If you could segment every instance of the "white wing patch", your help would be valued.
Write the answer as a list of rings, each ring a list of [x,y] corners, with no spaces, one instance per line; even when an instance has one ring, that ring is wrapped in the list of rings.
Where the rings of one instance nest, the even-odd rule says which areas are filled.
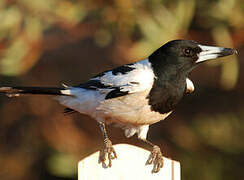
[[[146,90],[150,90],[153,84],[154,78],[154,74],[150,63],[147,59],[133,64],[127,65],[133,69],[125,73],[119,73],[113,74],[112,71],[113,70],[105,72],[100,76],[90,79],[90,83],[96,81],[96,83],[91,83],[87,86],[67,87],[67,89],[61,92],[67,95],[72,95],[70,96],[60,96],[55,98],[62,104],[81,113],[88,114],[95,118],[97,109],[104,101],[108,93],[109,93],[117,88],[121,91],[128,92],[129,94],[137,92],[142,92]]]
[[[143,91],[151,88],[155,77],[150,63],[147,58],[146,60],[141,61],[130,65],[126,65],[129,67],[134,68],[134,69],[124,74],[123,73],[119,73],[115,75],[110,71],[106,72],[103,76],[96,77],[90,80],[98,80],[103,84],[107,86],[115,87],[119,87],[121,91],[128,91],[128,93],[131,93]]]

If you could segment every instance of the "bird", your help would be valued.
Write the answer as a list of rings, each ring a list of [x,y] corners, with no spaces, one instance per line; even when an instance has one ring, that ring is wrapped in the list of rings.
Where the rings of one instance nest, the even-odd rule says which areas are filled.
[[[50,95],[61,104],[66,106],[65,113],[77,112],[88,115],[97,121],[103,137],[104,142],[104,146],[99,152],[99,162],[104,167],[111,167],[113,159],[117,158],[117,154],[113,147],[112,143],[106,130],[106,126],[110,124],[114,125],[123,129],[124,133],[127,138],[137,135],[138,139],[148,144],[151,148],[151,152],[146,162],[146,165],[152,165],[152,173],[158,173],[163,166],[163,156],[160,147],[147,139],[147,135],[150,125],[163,120],[169,116],[183,97],[188,94],[194,92],[194,83],[188,78],[192,70],[204,62],[221,57],[231,55],[237,53],[237,50],[231,48],[203,45],[191,40],[184,40],[183,39],[170,41],[160,47],[151,54],[146,59],[117,67],[113,69],[102,72],[83,83],[73,86],[62,85],[61,87],[14,87],[4,86],[0,87],[0,93],[12,97],[19,96],[25,94],[35,94]]]

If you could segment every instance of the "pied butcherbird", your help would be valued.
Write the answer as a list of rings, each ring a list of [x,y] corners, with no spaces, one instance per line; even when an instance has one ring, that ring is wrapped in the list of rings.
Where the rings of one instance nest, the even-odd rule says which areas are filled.
[[[99,161],[105,166],[111,167],[112,161],[117,155],[108,136],[105,128],[105,124],[114,124],[124,130],[126,137],[130,137],[137,133],[138,138],[153,147],[146,164],[153,164],[153,168],[152,172],[158,172],[163,166],[163,158],[160,148],[147,140],[147,134],[150,125],[165,119],[175,108],[185,94],[190,93],[194,90],[194,86],[192,82],[188,77],[189,73],[200,64],[208,60],[230,55],[237,53],[235,49],[201,45],[194,41],[186,40],[174,40],[165,44],[151,54],[147,59],[118,67],[114,69],[103,72],[92,78],[86,82],[76,86],[50,87],[1,87],[0,92],[5,94],[10,97],[17,96],[24,94],[36,94],[53,95],[56,100],[66,107],[66,112],[72,112],[76,111],[90,116],[95,119],[98,123],[104,138],[104,147],[100,152]]]

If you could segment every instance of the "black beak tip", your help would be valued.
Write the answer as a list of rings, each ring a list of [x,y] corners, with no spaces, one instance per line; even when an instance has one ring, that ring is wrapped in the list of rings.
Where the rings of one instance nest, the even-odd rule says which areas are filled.
[[[223,54],[221,55],[225,56],[234,54],[238,54],[238,51],[235,49],[229,48],[225,48],[223,52],[222,51]]]

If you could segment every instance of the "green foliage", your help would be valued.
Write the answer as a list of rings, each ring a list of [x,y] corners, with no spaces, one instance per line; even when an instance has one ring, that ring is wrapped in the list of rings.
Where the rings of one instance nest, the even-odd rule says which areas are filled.
[[[73,177],[76,173],[77,175],[76,169],[77,171],[77,162],[78,164],[77,157],[76,159],[73,155],[64,153],[56,152],[51,154],[49,159],[48,160],[47,165],[48,171],[52,174],[59,177]]]

